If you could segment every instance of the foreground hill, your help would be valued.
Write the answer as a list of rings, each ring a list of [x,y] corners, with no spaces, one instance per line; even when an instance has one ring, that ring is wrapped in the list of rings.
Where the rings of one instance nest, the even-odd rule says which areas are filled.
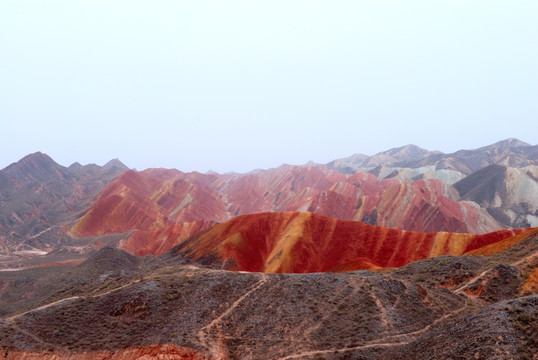
[[[179,359],[382,359],[519,359],[532,358],[538,351],[535,335],[538,330],[538,283],[531,278],[538,264],[538,238],[536,233],[521,234],[516,244],[493,256],[442,256],[412,263],[404,267],[378,274],[366,270],[341,273],[273,274],[223,271],[178,264],[175,255],[138,258],[116,249],[104,248],[80,265],[25,270],[0,273],[0,353],[9,359],[31,356],[46,359],[83,359],[100,356],[158,356]]]

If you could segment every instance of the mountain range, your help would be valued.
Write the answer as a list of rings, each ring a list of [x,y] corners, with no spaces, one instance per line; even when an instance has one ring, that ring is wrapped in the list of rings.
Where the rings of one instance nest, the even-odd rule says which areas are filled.
[[[68,167],[64,167],[58,164],[45,154],[36,153],[27,156],[0,171],[0,255],[6,256],[14,252],[35,251],[50,251],[63,242],[69,240],[65,230],[79,214],[92,204],[95,196],[109,183],[128,168],[116,159],[101,167],[96,165],[81,166],[78,162]]]
[[[447,154],[410,145],[369,156],[359,154],[325,164],[289,165],[244,174],[188,173],[173,169],[132,170],[116,159],[103,166],[74,164],[65,168],[43,153],[31,154],[0,171],[0,353],[7,359],[34,357],[46,359],[75,358],[280,359],[432,359],[475,358],[479,359],[536,358],[538,321],[538,148],[513,138],[484,147]]]
[[[535,147],[522,145],[519,141],[512,139],[473,151],[458,152],[445,158],[472,159],[468,162],[481,163],[487,166],[468,175],[453,170],[439,169],[434,165],[424,168],[411,168],[379,167],[350,174],[330,169],[330,165],[283,166],[248,174],[216,174],[184,173],[177,170],[150,169],[139,172],[127,171],[112,182],[88,211],[70,230],[72,236],[82,237],[135,231],[120,245],[131,253],[141,255],[150,253],[158,255],[168,251],[171,247],[214,224],[227,221],[237,216],[264,212],[305,211],[342,220],[352,220],[395,229],[423,232],[450,232],[482,234],[506,228],[522,228],[538,226],[538,200],[537,165],[527,165],[534,161]],[[409,146],[376,155],[361,164],[371,164],[386,159],[402,162],[425,156],[430,153],[413,146]],[[496,160],[516,166],[515,158],[519,159],[522,169],[491,163]],[[493,156],[516,147],[518,156]],[[521,153],[528,153],[530,159],[522,159]]]

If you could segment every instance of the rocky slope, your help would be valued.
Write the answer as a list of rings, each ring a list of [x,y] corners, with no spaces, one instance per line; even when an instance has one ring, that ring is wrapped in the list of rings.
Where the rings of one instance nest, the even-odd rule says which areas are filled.
[[[0,171],[0,258],[10,256],[15,257],[42,251],[50,251],[63,241],[68,240],[65,226],[72,223],[94,200],[96,195],[113,179],[127,169],[120,161],[112,161],[104,166],[74,164],[67,168],[57,164],[47,155],[40,153],[36,153],[27,156]]]
[[[442,256],[412,263],[404,267],[379,274],[367,271],[358,271],[341,273],[273,274],[223,271],[178,264],[174,256],[136,258],[119,250],[105,247],[81,265],[50,268],[48,272],[29,269],[15,272],[0,272],[0,347],[7,356],[25,351],[46,358],[52,354],[67,359],[85,359],[86,354],[141,354],[148,347],[156,352],[144,358],[162,358],[178,347],[197,356],[212,359],[417,359],[440,359],[471,358],[481,359],[532,358],[538,351],[535,335],[538,328],[538,295],[523,288],[538,260],[538,238],[535,232],[521,236],[517,243],[505,251],[491,256]],[[479,282],[485,296],[476,295],[473,286]]]
[[[500,222],[515,227],[521,227],[538,226],[538,183],[534,175],[537,171],[538,166],[530,166],[519,169],[498,165],[491,165],[476,172],[453,185],[459,192],[462,199],[473,201],[477,203],[482,207],[487,209],[490,214]]]
[[[346,170],[336,161],[328,165],[282,166],[275,169],[261,170],[247,174],[186,173],[176,170],[150,169],[139,172],[129,170],[115,159],[103,167],[75,164],[66,169],[42,153],[33,154],[0,171],[0,267],[20,266],[37,255],[48,253],[84,253],[102,246],[101,236],[112,235],[121,240],[120,247],[136,255],[162,254],[182,241],[215,224],[227,221],[236,216],[263,212],[306,211],[343,220],[353,220],[396,229],[423,232],[436,232],[440,231],[481,234],[505,228],[531,227],[538,225],[536,195],[538,176],[535,148],[512,138],[477,150],[467,150],[448,155],[428,151],[411,145],[386,151],[371,157],[354,156],[346,162]],[[491,163],[496,164],[491,168],[478,169]],[[355,168],[349,164],[357,160]]]
[[[352,221],[344,221],[316,215],[306,212],[287,212],[283,213],[267,213],[239,216],[228,222],[217,225],[183,242],[171,252],[191,262],[232,270],[275,273],[330,272],[399,267],[418,260],[443,255],[459,255],[504,241],[508,241],[516,235],[534,233],[535,229],[527,230],[523,229],[503,230],[482,235],[455,233],[421,233],[385,228]]]
[[[175,170],[151,169],[140,172],[127,171],[111,183],[99,196],[98,200],[71,230],[72,235],[80,237],[135,231],[132,238],[126,239],[122,244],[123,248],[135,254],[162,254],[181,241],[214,224],[226,221],[236,216],[263,212],[292,211],[307,211],[344,220],[355,220],[397,229],[426,232],[444,231],[470,233],[485,233],[504,228],[493,217],[473,202],[461,201],[458,191],[450,185],[436,179],[411,181],[394,178],[380,180],[375,175],[367,173],[343,174],[314,167],[287,166],[245,175],[228,175],[185,173]],[[145,239],[143,245],[139,239]]]
[[[430,151],[411,145],[393,149],[371,156],[357,154],[350,157],[333,161],[328,164],[329,168],[345,173],[352,173],[358,171],[370,170],[379,166],[392,167],[413,168],[413,169],[431,166],[438,170],[444,169],[456,171],[468,175],[483,168],[494,164],[518,168],[534,165],[538,165],[538,145],[533,146],[517,139],[512,138],[473,150],[460,150],[454,153],[446,154],[436,151]]]
[[[43,352],[15,351],[0,349],[0,359],[9,360],[31,359],[50,360],[146,360],[155,359],[178,360],[210,360],[202,352],[187,348],[168,344],[163,345],[155,345],[151,346],[135,347],[113,351],[101,351],[81,353],[59,353],[51,351]]]

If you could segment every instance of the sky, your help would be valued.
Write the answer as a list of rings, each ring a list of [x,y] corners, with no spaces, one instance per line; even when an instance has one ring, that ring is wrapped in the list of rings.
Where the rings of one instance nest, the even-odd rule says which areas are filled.
[[[42,151],[62,165],[95,163],[101,165],[114,157],[139,170],[152,167],[176,168],[185,171],[245,172],[287,164],[322,163],[360,153],[369,155],[411,143],[427,149],[446,152],[481,147],[511,137],[536,145],[538,139],[538,0],[394,0],[351,1],[329,0],[214,1],[20,0],[0,0],[0,169],[33,152]]]

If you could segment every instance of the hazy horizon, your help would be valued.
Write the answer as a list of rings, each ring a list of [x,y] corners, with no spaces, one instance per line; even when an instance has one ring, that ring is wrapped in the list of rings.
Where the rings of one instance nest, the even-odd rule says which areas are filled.
[[[537,145],[538,103],[538,2],[532,1],[425,0],[339,1],[79,1],[4,0],[0,5],[0,117],[2,124],[0,170],[37,150],[47,154],[62,165],[95,163],[101,165],[116,157],[132,168],[166,167],[187,171],[246,172],[259,168],[272,168],[284,164],[325,163],[357,153],[368,155],[409,144],[446,153],[485,146],[511,137]]]
[[[104,166],[109,162],[117,160],[121,162],[126,166],[132,169],[139,171],[144,170],[148,168],[140,168],[132,167],[125,163],[122,159],[116,158],[112,158],[102,163],[88,162],[90,163],[81,163],[77,161],[68,164],[60,163],[55,159],[48,154],[44,152],[40,151],[36,151],[23,156],[23,158],[32,155],[39,153],[42,153],[50,157],[57,163],[65,167],[68,167],[78,162],[81,165],[95,165]],[[288,165],[295,166],[299,166],[304,165],[313,161],[314,160],[310,160],[305,163],[290,163],[284,162],[275,166],[268,167],[264,168],[255,168],[245,171],[236,171],[232,170],[225,172],[219,172],[212,169],[209,169],[205,171],[193,170],[191,171],[196,171],[204,173],[210,172],[225,173],[247,173],[252,171],[261,170],[266,170],[279,167]],[[402,146],[398,146],[394,148],[386,149],[380,152],[390,151],[389,150],[417,144],[407,144]],[[343,158],[355,155],[365,155],[370,156],[379,154],[362,154],[354,153],[347,156],[341,157]],[[1,168],[0,170],[2,170],[8,166],[13,164],[21,160],[22,158],[20,158]],[[501,141],[510,140],[515,138],[508,138],[496,142],[491,144],[485,144],[484,146],[492,145]],[[326,164],[331,161],[340,159],[342,158],[336,158],[329,161],[320,163],[314,161],[314,163],[319,164]],[[455,151],[462,150],[474,150],[479,148],[483,146],[479,146],[475,148],[458,149]],[[424,149],[431,151],[441,151],[436,149]],[[538,145],[538,144],[529,144],[530,146],[534,146]],[[444,152],[442,153],[449,154],[453,152]],[[150,166],[149,168],[154,168],[156,167]],[[170,166],[169,169],[175,169]],[[523,141],[520,139],[515,139],[516,140]],[[179,170],[183,169],[176,169]]]

